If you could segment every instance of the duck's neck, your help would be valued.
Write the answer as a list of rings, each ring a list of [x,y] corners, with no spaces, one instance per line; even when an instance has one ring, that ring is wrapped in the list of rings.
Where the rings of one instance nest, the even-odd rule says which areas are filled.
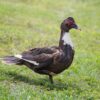
[[[73,50],[73,44],[71,39],[70,34],[69,32],[66,32],[62,30],[61,33],[59,44],[59,47],[62,49],[66,47],[64,46],[70,46]]]

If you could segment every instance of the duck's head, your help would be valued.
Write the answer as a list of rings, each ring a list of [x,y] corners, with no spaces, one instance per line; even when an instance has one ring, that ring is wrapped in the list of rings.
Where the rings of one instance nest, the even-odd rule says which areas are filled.
[[[61,30],[65,32],[69,32],[70,29],[74,28],[75,29],[79,29],[76,23],[75,22],[74,18],[70,17],[68,17],[68,18],[64,20],[61,24]]]

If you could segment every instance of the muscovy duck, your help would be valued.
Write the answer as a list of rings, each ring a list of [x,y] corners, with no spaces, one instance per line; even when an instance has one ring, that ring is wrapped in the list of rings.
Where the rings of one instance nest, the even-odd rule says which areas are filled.
[[[73,44],[70,37],[70,32],[69,34],[70,29],[75,28],[73,29],[78,29],[78,27],[75,22],[73,18],[72,17],[68,17],[68,18],[64,20],[61,24],[61,33],[60,37],[59,46],[48,47],[38,48],[34,48],[30,50],[26,51],[21,54],[12,56],[8,56],[0,58],[0,60],[7,64],[25,65],[29,68],[37,73],[41,74],[48,75],[51,83],[53,83],[53,75],[59,74],[60,73],[66,69],[70,66],[73,60],[74,56],[74,51]]]

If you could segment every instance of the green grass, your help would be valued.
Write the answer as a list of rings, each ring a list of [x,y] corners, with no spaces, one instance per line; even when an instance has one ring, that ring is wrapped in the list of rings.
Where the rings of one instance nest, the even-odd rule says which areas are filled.
[[[0,100],[100,100],[100,0],[52,0],[0,0],[0,56],[10,55],[12,54],[19,53],[30,48],[47,46],[58,45],[59,38],[60,34],[60,23],[66,18],[70,16],[74,17],[78,25],[81,27],[82,31],[80,32],[76,30],[71,30],[71,34],[75,47],[75,58],[73,63],[70,68],[57,76],[54,77],[54,85],[51,85],[49,81],[47,76],[42,76],[33,72],[25,66],[10,66],[0,63]]]

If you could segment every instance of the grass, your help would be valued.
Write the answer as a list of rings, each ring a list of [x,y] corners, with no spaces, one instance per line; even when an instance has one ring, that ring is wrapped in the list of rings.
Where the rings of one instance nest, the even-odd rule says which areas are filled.
[[[26,67],[24,66],[10,66],[0,63],[0,100],[48,100],[99,100],[100,98],[100,26],[100,12],[99,14],[100,8],[100,0],[59,0],[61,1],[55,0],[52,1],[48,0],[0,0],[0,56],[11,55],[17,53],[21,53],[21,52],[30,48],[47,46],[58,45],[59,38],[60,32],[60,28],[59,28],[61,21],[70,16],[74,17],[78,25],[81,27],[82,31],[80,32],[75,30],[71,30],[71,34],[75,47],[76,52],[74,61],[70,68],[57,76],[54,77],[54,85],[51,85],[49,81],[47,76],[42,76],[35,73]]]

